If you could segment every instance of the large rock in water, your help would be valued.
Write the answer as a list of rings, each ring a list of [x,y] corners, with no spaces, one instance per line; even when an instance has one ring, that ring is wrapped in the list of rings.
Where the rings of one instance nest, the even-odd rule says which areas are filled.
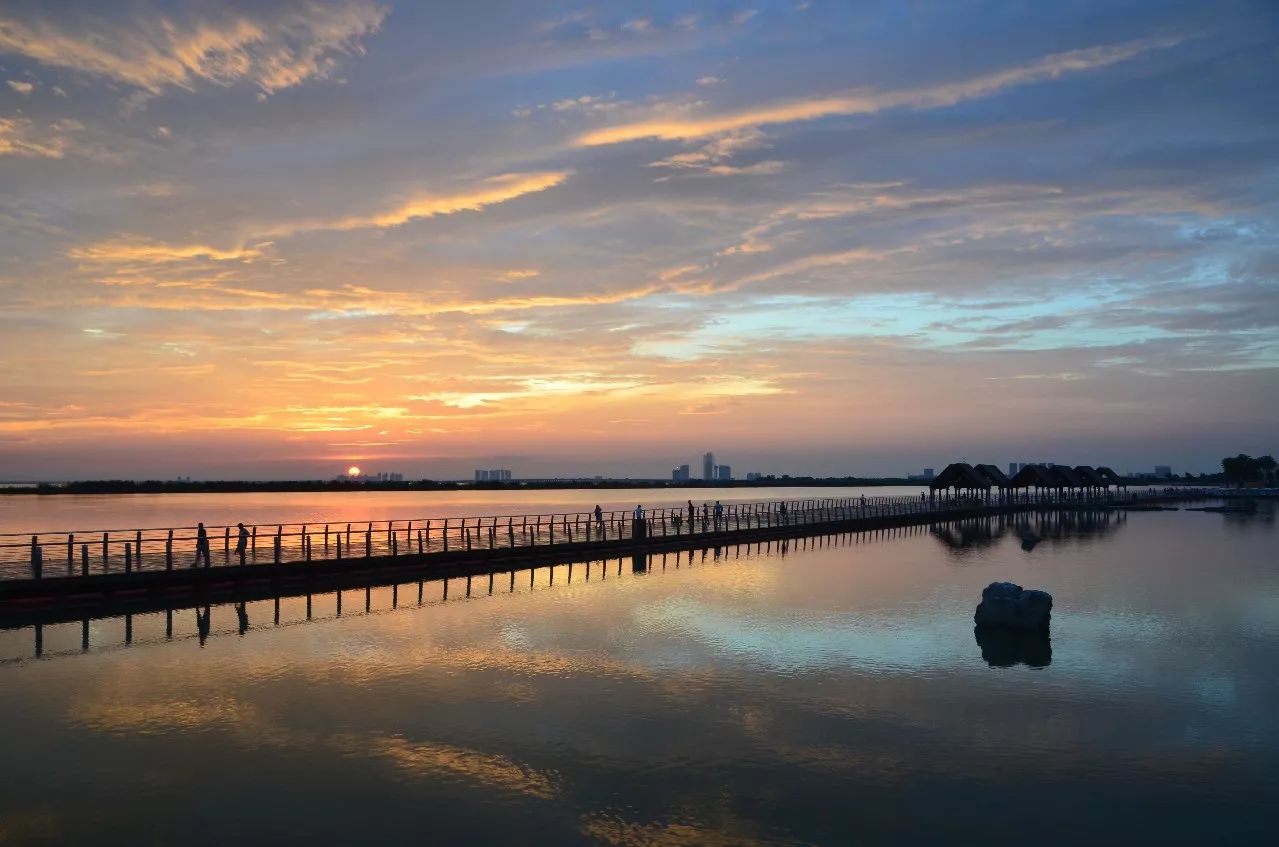
[[[1026,590],[1016,584],[996,581],[983,590],[981,603],[977,606],[974,619],[978,627],[1001,627],[1023,630],[1048,629],[1053,598],[1047,592],[1036,590]]]

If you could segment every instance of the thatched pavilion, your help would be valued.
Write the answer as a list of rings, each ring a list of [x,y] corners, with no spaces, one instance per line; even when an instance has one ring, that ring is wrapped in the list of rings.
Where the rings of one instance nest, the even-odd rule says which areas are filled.
[[[1011,484],[1011,480],[1001,469],[994,465],[990,464],[979,464],[975,466],[975,470],[990,481],[993,486],[1003,490],[1009,488]]]
[[[958,491],[964,490],[970,492],[977,491],[988,492],[992,485],[992,481],[968,463],[952,463],[940,472],[930,483],[931,492],[947,491],[951,489]]]
[[[1122,489],[1127,489],[1127,481],[1110,468],[1106,466],[1101,466],[1096,468],[1096,473],[1110,484]]]
[[[940,492],[980,492],[987,497],[992,488],[999,489],[1002,498],[1019,499],[1015,493],[1020,489],[1035,489],[1035,500],[1046,490],[1060,496],[1064,492],[1101,492],[1113,486],[1126,487],[1124,480],[1108,468],[1083,465],[1074,468],[1063,465],[1027,465],[1011,478],[995,465],[987,464],[972,465],[961,462],[950,464],[931,481],[930,488],[934,495]]]
[[[1084,483],[1089,490],[1095,491],[1099,489],[1104,489],[1109,488],[1110,482],[1101,476],[1093,467],[1085,465],[1081,465],[1074,468],[1075,473]]]

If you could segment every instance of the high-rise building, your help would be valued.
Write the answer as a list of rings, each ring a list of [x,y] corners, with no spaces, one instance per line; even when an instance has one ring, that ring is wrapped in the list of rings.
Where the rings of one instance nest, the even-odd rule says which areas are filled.
[[[492,469],[488,470],[476,469],[474,472],[476,482],[492,482],[509,481],[513,478],[510,469]]]
[[[923,471],[923,478],[926,480],[933,480],[935,477],[935,468],[925,468]]]
[[[715,479],[715,458],[713,452],[706,452],[703,457],[703,479],[706,481],[711,481]]]
[[[760,472],[748,472],[746,475],[746,481],[755,481],[760,480],[764,475]]]
[[[1166,465],[1156,465],[1154,469],[1155,476],[1166,478],[1172,476],[1172,471],[1170,466]]]
[[[690,480],[690,465],[686,464],[683,464],[672,468],[672,481],[686,481]]]
[[[715,467],[717,480],[732,480],[731,466],[727,465],[719,465]]]

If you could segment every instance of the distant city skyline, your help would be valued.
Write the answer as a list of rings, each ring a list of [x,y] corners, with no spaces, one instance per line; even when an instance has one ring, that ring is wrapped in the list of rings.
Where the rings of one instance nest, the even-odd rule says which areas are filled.
[[[128,3],[3,3],[0,24],[0,475],[16,479],[155,478],[330,478],[347,466],[392,467],[407,477],[470,478],[475,468],[510,468],[523,476],[594,475],[663,478],[710,448],[737,473],[897,475],[962,459],[1006,463],[1036,457],[1133,469],[1215,470],[1222,455],[1271,453],[1279,396],[1279,116],[1274,104],[1279,7],[1273,0],[1034,3],[636,3],[539,0],[495,6],[382,0],[278,0],[256,3],[138,0]]]

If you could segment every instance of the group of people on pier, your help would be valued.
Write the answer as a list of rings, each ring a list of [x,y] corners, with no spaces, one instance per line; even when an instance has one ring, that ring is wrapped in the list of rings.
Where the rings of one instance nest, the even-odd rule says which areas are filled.
[[[202,560],[205,567],[211,567],[211,550],[209,537],[203,522],[198,522],[195,556],[193,567],[199,567]],[[243,562],[247,554],[250,541],[250,533],[244,523],[240,522],[237,526],[237,540],[234,554]]]

